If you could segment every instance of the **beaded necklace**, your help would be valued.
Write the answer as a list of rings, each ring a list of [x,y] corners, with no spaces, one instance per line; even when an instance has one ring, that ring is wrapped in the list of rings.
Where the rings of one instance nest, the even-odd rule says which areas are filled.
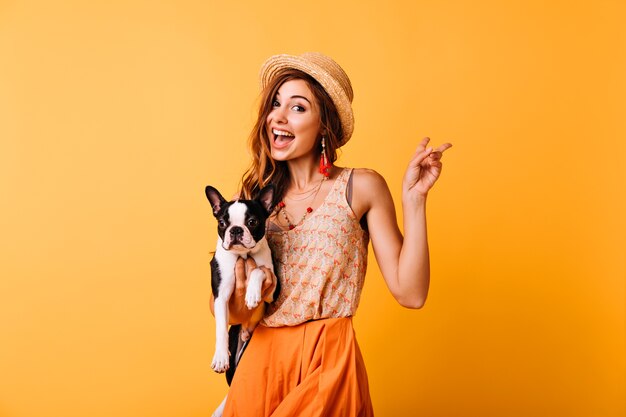
[[[328,178],[324,177],[320,182],[316,189],[310,204],[307,208],[305,212],[299,221],[295,224],[291,222],[285,208],[285,204],[284,199],[280,201],[277,205],[285,220],[287,224],[289,230],[291,230],[302,223],[305,219],[308,214],[312,213],[313,209],[311,207],[317,196],[321,188],[322,183]],[[304,199],[291,199],[297,201],[301,201]]]

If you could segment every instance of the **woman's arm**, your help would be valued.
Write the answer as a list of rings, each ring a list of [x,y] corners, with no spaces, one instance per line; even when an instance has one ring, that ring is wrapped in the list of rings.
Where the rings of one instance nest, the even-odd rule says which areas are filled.
[[[425,138],[418,147],[404,175],[402,197],[404,238],[398,228],[394,204],[388,187],[383,177],[371,170],[359,170],[354,177],[354,188],[355,204],[360,199],[360,207],[355,206],[355,213],[365,213],[368,227],[376,259],[387,285],[395,299],[403,306],[410,308],[421,308],[426,300],[429,288],[430,270],[426,223],[426,201],[428,192],[440,175],[442,165],[440,161],[443,152],[453,145],[446,143],[434,150],[426,147],[429,139]]]

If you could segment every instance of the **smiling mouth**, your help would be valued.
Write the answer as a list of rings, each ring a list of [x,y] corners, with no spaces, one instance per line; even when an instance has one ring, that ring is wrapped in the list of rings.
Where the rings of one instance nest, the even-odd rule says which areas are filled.
[[[294,140],[295,136],[289,132],[279,130],[275,129],[272,129],[273,139],[273,144],[275,148],[283,148],[287,146]]]

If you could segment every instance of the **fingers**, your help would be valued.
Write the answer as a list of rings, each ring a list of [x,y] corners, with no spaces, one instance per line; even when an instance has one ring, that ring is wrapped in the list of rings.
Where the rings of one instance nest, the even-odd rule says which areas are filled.
[[[449,143],[444,143],[431,152],[428,156],[428,160],[431,165],[435,166],[439,166],[442,164],[433,164],[433,162],[439,162],[443,155],[443,152],[453,146]]]
[[[430,140],[430,137],[426,137],[421,140],[414,153],[413,158],[413,159],[417,159],[419,156],[424,154],[427,155],[432,149],[433,148],[428,148],[426,147]]]
[[[432,149],[432,147],[427,148],[426,145],[427,146],[430,141],[430,137],[424,137],[420,142],[415,151],[414,156],[414,157],[421,153],[428,152],[429,149]],[[452,145],[451,143],[445,143],[434,149],[435,152],[439,152],[442,153],[446,150],[453,146]]]
[[[442,168],[442,164],[440,160],[441,160],[442,154],[441,152],[433,152],[424,160],[424,164],[423,168],[432,167],[438,168]]]
[[[262,297],[265,301],[269,302],[273,301],[273,295],[277,285],[277,279],[273,272],[268,268],[264,266],[259,267],[265,274],[265,278],[263,282],[262,289]]]
[[[424,137],[421,141],[419,145],[417,147],[415,151],[416,154],[419,153],[423,152],[426,148],[426,145],[429,143],[430,139],[429,137]]]
[[[275,277],[271,270],[268,267],[264,266],[260,266],[262,267],[258,267],[265,273],[265,279],[264,279],[262,288],[264,290],[270,287],[275,287],[276,283]]]
[[[245,262],[243,258],[238,258],[235,265],[235,289],[233,294],[229,300],[229,324],[236,324],[242,322],[242,317],[240,315],[244,305],[244,298],[246,290],[246,281]]]
[[[428,160],[431,162],[440,160],[442,156],[442,152],[437,151],[433,151],[429,156],[428,154]]]
[[[430,137],[425,137],[419,144],[411,161],[412,165],[420,165],[424,160],[428,158],[428,162],[438,161],[441,159],[443,152],[452,147],[452,144],[448,143],[443,144],[434,149],[431,147],[425,147],[430,141]]]
[[[419,168],[422,162],[431,154],[433,150],[431,146],[419,152],[416,152],[411,160],[410,159],[409,165],[415,168]]]
[[[235,297],[231,297],[231,304],[234,303],[234,308],[241,304],[246,290],[247,280],[252,270],[257,269],[257,265],[252,257],[248,257],[247,259],[239,258],[236,263],[235,268],[236,287],[235,288]],[[269,302],[273,301],[273,295],[277,285],[277,279],[272,270],[264,266],[258,267],[264,272],[265,276],[262,286],[262,298]]]
[[[443,153],[443,152],[453,146],[452,145],[451,143],[445,143],[436,148],[437,153],[438,152]]]
[[[243,258],[238,258],[236,262],[235,269],[235,290],[239,292],[244,291],[246,286],[246,282],[247,276],[245,268],[246,264]]]
[[[253,258],[250,256],[246,259],[245,264],[246,276],[249,276],[251,271],[257,268],[257,265]]]

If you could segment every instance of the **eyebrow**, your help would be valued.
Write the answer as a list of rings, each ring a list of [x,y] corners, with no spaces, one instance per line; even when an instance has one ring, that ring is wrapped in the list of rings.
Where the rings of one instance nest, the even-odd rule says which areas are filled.
[[[310,100],[307,98],[303,96],[299,95],[294,95],[290,97],[291,99],[296,98],[300,98],[305,100],[310,104],[311,104]],[[281,95],[278,93],[276,93],[276,96],[278,97]]]

